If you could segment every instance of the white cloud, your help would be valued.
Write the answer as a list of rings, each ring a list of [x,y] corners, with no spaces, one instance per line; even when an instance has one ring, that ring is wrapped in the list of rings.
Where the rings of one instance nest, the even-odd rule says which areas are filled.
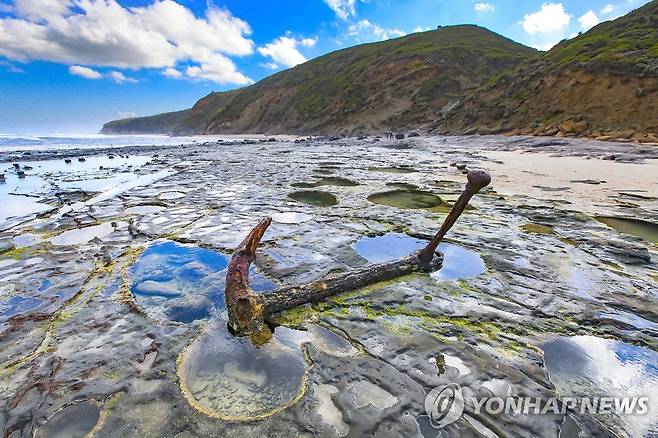
[[[164,76],[173,78],[178,79],[179,79],[184,75],[180,71],[174,68],[170,67],[167,67],[162,73]]]
[[[602,15],[606,15],[611,14],[614,10],[615,8],[613,4],[606,4],[600,11],[600,12]]]
[[[301,63],[306,62],[306,58],[298,51],[296,47],[299,41],[291,37],[286,36],[282,36],[258,49],[260,54],[272,58],[274,62],[288,67],[292,67]]]
[[[540,44],[531,44],[530,47],[543,51],[547,51],[549,50],[559,42],[560,41],[558,41],[553,40],[548,42]]]
[[[253,81],[238,71],[232,61],[228,58],[221,55],[216,55],[206,61],[202,61],[198,66],[190,66],[186,68],[185,72],[188,77],[196,79],[203,79],[225,84],[228,83],[244,85],[252,83]]]
[[[12,13],[16,10],[15,9],[12,5],[8,4],[0,4],[0,13]]]
[[[280,69],[280,66],[277,64],[273,62],[267,62],[269,63],[264,63],[258,64],[262,67],[266,68],[270,70],[276,70]]]
[[[378,40],[385,40],[406,35],[406,33],[399,29],[387,29],[382,27],[377,24],[371,23],[369,20],[365,19],[352,24],[348,27],[348,35],[354,37],[360,42]]]
[[[137,113],[133,112],[118,112],[117,114],[120,119],[131,118],[137,117]]]
[[[22,62],[40,60],[71,64],[139,69],[144,68],[172,68],[181,63],[189,63],[212,74],[201,74],[193,67],[196,77],[221,78],[222,83],[246,83],[251,80],[239,72],[228,56],[241,56],[253,53],[253,42],[246,37],[252,32],[248,23],[235,17],[227,10],[218,8],[210,4],[203,17],[197,17],[186,7],[172,0],[157,0],[142,7],[123,8],[116,0],[15,0],[16,16],[0,18],[0,56]],[[215,70],[221,65],[226,69],[223,73]]]
[[[4,67],[6,71],[10,72],[11,73],[24,73],[26,72],[22,69],[9,62],[2,60],[0,60],[0,67]]]
[[[315,38],[305,38],[301,40],[301,44],[306,47],[313,47],[317,44],[318,40],[318,37],[313,37]]]
[[[560,33],[564,31],[570,23],[571,15],[567,14],[562,3],[543,3],[540,11],[530,14],[526,14],[522,23],[524,29],[528,34],[532,35],[544,33]]]
[[[432,29],[432,28],[428,26],[428,27],[417,26],[413,29],[413,33],[424,32],[426,32]]]
[[[117,83],[135,83],[139,82],[136,79],[125,76],[122,72],[116,71],[111,71],[106,75]]]
[[[580,25],[583,30],[587,30],[597,25],[600,21],[595,12],[590,10],[579,18],[578,17],[578,21]]]
[[[474,10],[477,12],[494,12],[495,10],[495,6],[491,4],[482,2],[483,3],[476,3],[474,6]]]
[[[68,67],[69,73],[73,75],[79,76],[88,79],[99,79],[103,77],[103,75],[97,71],[87,67],[75,65]]]
[[[327,5],[332,9],[339,18],[346,20],[350,16],[356,16],[355,6],[356,0],[324,0]]]

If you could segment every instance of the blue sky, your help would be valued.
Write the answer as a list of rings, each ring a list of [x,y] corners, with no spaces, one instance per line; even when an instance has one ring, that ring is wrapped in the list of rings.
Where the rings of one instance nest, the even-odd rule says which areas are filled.
[[[191,0],[175,2],[171,0],[0,0],[0,133],[95,133],[107,120],[136,115],[146,115],[190,107],[196,100],[210,92],[245,86],[275,72],[331,51],[361,43],[391,38],[444,25],[471,23],[481,25],[521,43],[543,49],[603,21],[617,17],[648,2],[644,0],[338,0]]]

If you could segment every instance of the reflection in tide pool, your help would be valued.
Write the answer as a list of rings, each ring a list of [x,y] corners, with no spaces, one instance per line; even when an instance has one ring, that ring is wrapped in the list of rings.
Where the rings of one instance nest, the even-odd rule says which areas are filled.
[[[610,227],[615,229],[620,232],[636,236],[644,240],[651,242],[658,243],[658,224],[632,218],[614,217],[599,216],[595,218]]]
[[[304,394],[306,373],[309,368],[302,344],[309,343],[322,352],[337,357],[350,357],[358,355],[359,351],[341,336],[317,325],[311,325],[308,331],[301,331],[282,326],[276,328],[271,339],[263,345],[254,346],[249,337],[236,337],[228,331],[226,321],[218,320],[209,323],[203,334],[196,338],[181,354],[177,363],[181,387],[188,401],[197,409],[212,417],[235,421],[253,420],[271,415],[291,405]]]
[[[275,330],[273,338],[262,347],[254,347],[249,337],[236,337],[229,332],[225,321],[219,320],[210,324],[204,333],[191,344],[180,357],[179,373],[182,389],[193,406],[208,415],[229,420],[247,420],[269,415],[287,406],[302,394],[307,366],[296,330],[280,327]]]
[[[580,397],[634,397],[649,396],[648,408],[649,412],[643,415],[605,414],[604,424],[613,428],[612,432],[621,436],[636,437],[658,436],[658,353],[647,349],[612,340],[591,336],[576,336],[574,337],[559,337],[542,345],[545,365],[551,381],[555,386],[559,397],[575,396]]]
[[[370,263],[378,263],[398,259],[425,247],[428,242],[422,239],[414,238],[402,233],[389,233],[381,236],[361,238],[353,245],[353,249]],[[439,249],[444,255],[444,261],[441,269],[431,274],[434,279],[449,280],[477,276],[485,271],[485,265],[480,256],[475,252],[453,244],[443,243],[439,245]]]
[[[34,438],[70,438],[85,437],[94,427],[98,422],[100,418],[100,408],[94,403],[86,401],[67,406],[58,412],[34,433]]]
[[[5,301],[0,301],[0,322],[3,322],[15,315],[29,312],[35,309],[44,302],[38,298],[30,297],[14,296]]]
[[[226,270],[229,260],[228,256],[208,249],[178,244],[174,242],[163,242],[149,246],[133,266],[130,273],[132,280],[131,289],[139,305],[148,313],[157,319],[172,320],[186,323],[209,317],[212,312],[225,309],[224,292]],[[275,289],[275,284],[257,273],[252,269],[250,273],[251,285],[255,291],[265,291]]]

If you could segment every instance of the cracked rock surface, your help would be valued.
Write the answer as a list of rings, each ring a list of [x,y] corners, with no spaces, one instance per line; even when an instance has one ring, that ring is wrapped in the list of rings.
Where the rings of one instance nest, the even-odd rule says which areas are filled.
[[[23,181],[7,170],[7,183],[0,187],[0,201],[16,209],[2,209],[0,225],[0,424],[5,436],[51,436],[54,429],[72,436],[408,436],[412,437],[459,436],[655,436],[658,432],[658,291],[656,147],[572,139],[484,136],[480,137],[419,137],[403,140],[318,139],[300,143],[278,141],[113,149],[114,160],[102,149],[86,152],[86,162],[63,163],[69,151],[0,154],[0,167],[9,169],[14,161],[34,167]],[[477,196],[446,238],[444,269],[431,275],[415,274],[284,312],[269,321],[275,334],[261,346],[232,339],[224,324],[222,272],[233,249],[264,215],[275,218],[260,245],[252,276],[260,293],[405,253],[434,234],[465,183],[464,170],[481,168],[490,171],[494,183]],[[572,410],[542,415],[477,412],[467,404],[463,417],[441,430],[434,428],[424,409],[426,394],[435,387],[457,382],[467,395],[540,397],[648,395],[651,408],[646,415],[583,415]],[[390,192],[397,192],[385,202],[370,202]],[[571,165],[580,165],[579,175],[568,173]],[[655,175],[642,183],[643,172]],[[548,172],[552,162],[561,172]]]

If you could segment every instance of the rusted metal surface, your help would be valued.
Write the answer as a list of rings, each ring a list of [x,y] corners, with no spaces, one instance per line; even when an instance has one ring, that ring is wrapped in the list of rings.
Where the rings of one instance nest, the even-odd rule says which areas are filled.
[[[357,289],[379,282],[389,280],[418,271],[432,272],[440,268],[443,262],[443,255],[436,250],[448,230],[453,226],[473,195],[490,183],[491,179],[487,173],[480,171],[470,171],[465,189],[456,202],[437,233],[424,249],[394,261],[369,265],[343,273],[329,275],[317,281],[301,285],[285,286],[271,293],[261,295],[253,292],[249,284],[249,268],[256,255],[256,249],[266,230],[271,223],[271,218],[265,218],[248,234],[236,250],[229,264],[226,279],[225,297],[229,320],[229,325],[236,336],[252,335],[262,332],[264,320],[267,315],[310,302],[317,302],[335,294]]]

